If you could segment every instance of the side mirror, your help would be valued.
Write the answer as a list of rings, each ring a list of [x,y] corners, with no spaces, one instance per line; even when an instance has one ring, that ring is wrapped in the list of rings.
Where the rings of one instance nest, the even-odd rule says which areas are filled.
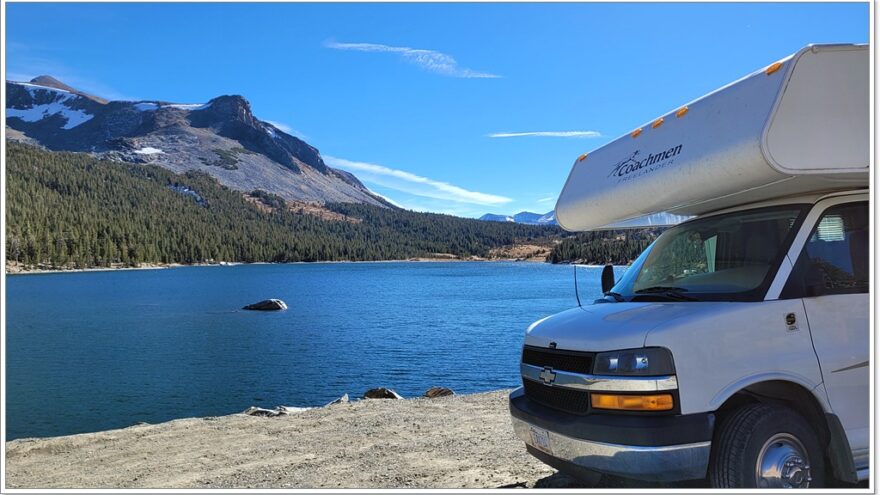
[[[603,294],[608,292],[614,287],[615,283],[615,277],[612,264],[606,264],[603,269],[601,276],[601,289]]]

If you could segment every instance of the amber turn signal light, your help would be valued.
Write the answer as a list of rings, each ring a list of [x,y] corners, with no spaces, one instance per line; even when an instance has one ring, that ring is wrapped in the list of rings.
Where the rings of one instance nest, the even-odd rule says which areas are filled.
[[[776,62],[769,66],[765,71],[767,75],[770,75],[779,70],[782,66],[782,62]]]
[[[598,409],[604,409],[634,411],[667,411],[673,409],[673,398],[671,394],[644,395],[622,395],[593,393],[591,396],[592,407]]]

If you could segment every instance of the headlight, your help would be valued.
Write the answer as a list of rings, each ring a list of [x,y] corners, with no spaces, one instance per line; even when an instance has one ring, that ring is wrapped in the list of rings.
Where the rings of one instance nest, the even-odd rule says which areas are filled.
[[[632,375],[647,376],[670,375],[674,374],[674,366],[671,353],[668,349],[656,347],[658,348],[642,348],[600,353],[596,355],[593,372],[597,375]]]

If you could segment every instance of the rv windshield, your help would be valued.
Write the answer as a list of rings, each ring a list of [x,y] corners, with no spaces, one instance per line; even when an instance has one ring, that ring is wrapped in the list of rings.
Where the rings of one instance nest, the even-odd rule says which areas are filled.
[[[666,231],[639,257],[611,291],[630,301],[761,300],[795,234],[806,207],[802,205],[787,205],[783,207],[762,208],[712,216],[689,221]]]

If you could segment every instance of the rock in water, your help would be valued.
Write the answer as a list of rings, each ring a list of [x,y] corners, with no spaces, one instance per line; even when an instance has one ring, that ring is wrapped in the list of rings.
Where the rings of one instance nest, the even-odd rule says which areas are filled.
[[[444,387],[432,387],[425,392],[424,397],[429,398],[435,398],[455,395],[454,391],[448,388]]]
[[[395,392],[396,391],[382,387],[371,389],[364,393],[363,398],[366,399],[402,399],[404,398]]]
[[[286,310],[287,306],[285,302],[281,300],[277,299],[268,299],[245,306],[241,309],[248,310],[271,311],[282,310]]]

